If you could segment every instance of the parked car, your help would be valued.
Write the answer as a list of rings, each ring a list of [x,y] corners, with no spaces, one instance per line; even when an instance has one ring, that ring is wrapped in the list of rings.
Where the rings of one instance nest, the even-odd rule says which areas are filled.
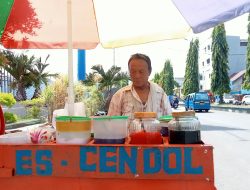
[[[96,116],[103,116],[107,115],[107,112],[105,111],[98,111],[93,115]]]
[[[233,101],[233,103],[231,104],[237,105],[241,105],[242,102],[241,101],[234,98]]]
[[[224,103],[228,104],[232,104],[234,100],[234,97],[232,95],[228,94],[224,94],[223,97],[223,99]]]
[[[246,105],[250,105],[250,95],[245,95],[242,99],[242,104]]]

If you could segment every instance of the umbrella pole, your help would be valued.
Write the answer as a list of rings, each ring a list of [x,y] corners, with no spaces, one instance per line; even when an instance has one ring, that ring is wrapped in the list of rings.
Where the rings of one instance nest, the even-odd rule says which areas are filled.
[[[73,72],[73,56],[72,39],[72,4],[71,0],[67,0],[67,25],[68,43],[68,86],[68,112],[70,116],[73,116],[74,114],[74,89]]]

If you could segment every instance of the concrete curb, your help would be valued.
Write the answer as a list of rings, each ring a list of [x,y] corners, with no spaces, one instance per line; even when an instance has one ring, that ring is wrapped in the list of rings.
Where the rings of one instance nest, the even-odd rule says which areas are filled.
[[[245,113],[250,114],[250,108],[240,107],[233,107],[223,106],[211,105],[211,109],[209,110],[215,110],[226,111],[230,112]],[[179,105],[184,107],[184,104],[181,104]]]
[[[28,126],[41,123],[41,119],[32,119],[30,120],[19,122],[8,124],[6,124],[6,130],[16,129],[21,127]]]
[[[246,113],[250,114],[250,108],[243,108],[231,107],[217,106],[211,106],[211,110],[218,110],[231,112]]]

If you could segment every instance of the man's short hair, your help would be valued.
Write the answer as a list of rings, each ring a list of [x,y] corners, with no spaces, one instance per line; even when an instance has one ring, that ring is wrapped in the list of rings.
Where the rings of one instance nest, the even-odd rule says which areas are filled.
[[[141,59],[145,61],[146,61],[146,62],[148,66],[148,70],[150,75],[152,70],[151,63],[151,61],[149,57],[148,56],[144,54],[137,53],[132,55],[131,56],[128,62],[128,68],[130,63],[130,62],[135,59]]]

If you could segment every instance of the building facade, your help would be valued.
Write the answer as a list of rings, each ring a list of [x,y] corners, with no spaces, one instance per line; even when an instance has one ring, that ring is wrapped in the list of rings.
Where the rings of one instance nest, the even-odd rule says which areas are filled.
[[[239,36],[226,36],[226,39],[228,44],[229,50],[228,58],[229,74],[228,72],[229,76],[230,77],[243,70],[246,69],[246,60],[247,44],[247,40],[243,39],[242,38],[241,40]],[[202,42],[200,42],[199,59],[199,63],[200,83],[200,90],[206,91],[210,91],[211,87],[212,62],[212,53],[211,49],[212,45],[212,39],[211,37],[206,40]]]

